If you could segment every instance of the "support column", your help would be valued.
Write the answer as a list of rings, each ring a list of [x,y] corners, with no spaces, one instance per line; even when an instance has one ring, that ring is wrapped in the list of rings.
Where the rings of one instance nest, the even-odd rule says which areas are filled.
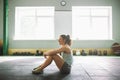
[[[8,53],[8,0],[3,0],[3,55],[7,55]]]

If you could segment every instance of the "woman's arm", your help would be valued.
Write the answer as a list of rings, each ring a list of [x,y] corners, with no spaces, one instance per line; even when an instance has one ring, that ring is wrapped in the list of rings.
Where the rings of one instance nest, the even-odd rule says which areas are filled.
[[[57,49],[50,50],[44,53],[45,56],[49,56],[57,54],[65,51],[65,47],[64,46]]]

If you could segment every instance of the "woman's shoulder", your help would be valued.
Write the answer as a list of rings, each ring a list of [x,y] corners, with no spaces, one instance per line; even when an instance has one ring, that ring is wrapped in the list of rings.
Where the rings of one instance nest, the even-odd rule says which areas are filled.
[[[71,53],[71,49],[70,46],[66,45],[62,46],[63,49],[64,47],[64,53]]]
[[[69,49],[71,50],[71,47],[67,45],[64,45],[60,48],[66,49],[64,50]]]

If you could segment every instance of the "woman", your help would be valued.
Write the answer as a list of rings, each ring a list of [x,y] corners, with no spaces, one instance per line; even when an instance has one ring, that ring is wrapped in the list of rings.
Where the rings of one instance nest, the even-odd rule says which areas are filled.
[[[34,74],[38,74],[43,73],[43,69],[49,65],[54,59],[54,61],[59,69],[61,73],[65,73],[69,74],[71,70],[71,67],[73,60],[72,52],[70,47],[71,45],[71,40],[69,35],[60,35],[59,40],[58,41],[61,46],[60,48],[52,50],[49,51],[44,53],[44,57],[47,59],[42,63],[44,64],[42,64],[36,68],[33,69],[32,73]],[[59,55],[60,53],[62,56],[62,57]]]

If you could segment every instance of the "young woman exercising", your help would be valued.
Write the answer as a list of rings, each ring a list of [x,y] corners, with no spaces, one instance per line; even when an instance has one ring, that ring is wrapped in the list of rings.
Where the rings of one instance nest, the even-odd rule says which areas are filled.
[[[71,66],[73,62],[73,57],[72,52],[70,47],[71,45],[71,40],[69,35],[60,35],[58,42],[59,42],[60,48],[51,50],[46,52],[43,54],[46,59],[45,60],[41,65],[36,68],[35,67],[32,71],[33,74],[39,74],[43,73],[43,69],[45,68],[50,64],[52,63],[50,62],[54,61],[56,64],[61,73],[65,74],[63,73],[69,74],[71,70]],[[62,55],[59,55],[60,54]]]

